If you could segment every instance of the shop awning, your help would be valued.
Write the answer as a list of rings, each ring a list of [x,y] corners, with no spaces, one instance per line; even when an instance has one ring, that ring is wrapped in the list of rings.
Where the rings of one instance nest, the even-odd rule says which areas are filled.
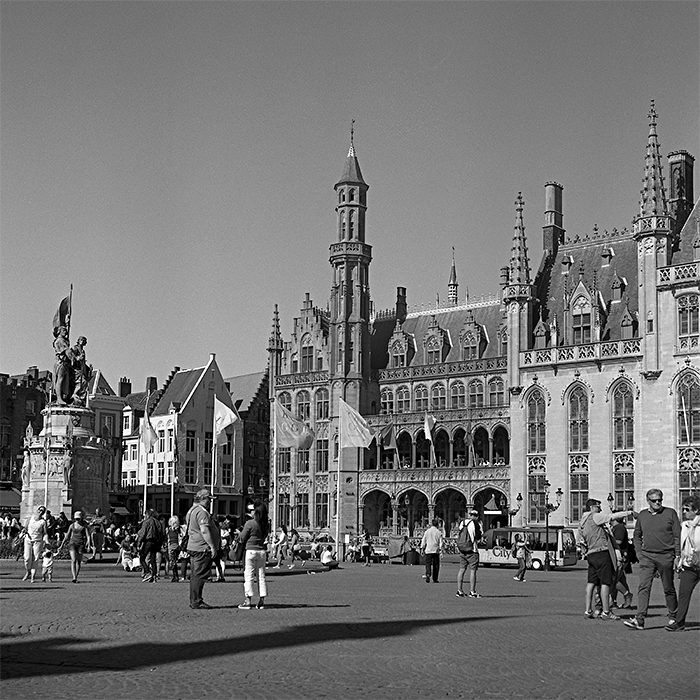
[[[127,508],[121,505],[115,506],[110,506],[110,510],[116,515],[133,515],[133,512]]]
[[[13,487],[2,487],[0,490],[0,511],[9,510],[13,512],[19,512],[21,500],[21,492]]]

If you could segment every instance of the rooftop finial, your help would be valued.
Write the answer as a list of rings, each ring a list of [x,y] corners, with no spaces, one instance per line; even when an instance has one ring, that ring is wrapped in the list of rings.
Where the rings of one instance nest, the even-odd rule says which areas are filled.
[[[354,126],[355,120],[353,119],[351,120],[350,141],[350,146],[348,154],[349,157],[355,157],[354,142]]]
[[[655,126],[656,125],[657,115],[655,108],[655,103],[654,99],[652,99],[650,105],[650,110],[648,114],[648,115],[650,122],[650,126],[654,125]]]
[[[656,129],[657,117],[654,100],[652,99],[648,115],[649,119],[649,131],[646,154],[644,175],[640,201],[640,217],[667,215],[667,203],[660,152],[660,146]]]
[[[510,271],[510,279],[511,283],[524,284],[530,284],[529,262],[523,217],[524,200],[520,191],[515,201],[516,211],[516,224],[514,232],[511,252]]]

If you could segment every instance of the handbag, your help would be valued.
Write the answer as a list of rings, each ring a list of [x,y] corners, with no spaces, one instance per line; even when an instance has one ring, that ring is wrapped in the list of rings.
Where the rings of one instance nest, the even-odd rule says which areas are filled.
[[[237,562],[242,560],[244,555],[245,549],[245,543],[239,540],[229,551],[228,558],[230,561]]]

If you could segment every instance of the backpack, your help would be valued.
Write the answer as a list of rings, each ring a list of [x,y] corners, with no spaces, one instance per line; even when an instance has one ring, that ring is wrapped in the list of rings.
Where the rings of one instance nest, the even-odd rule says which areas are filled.
[[[467,554],[475,552],[474,542],[469,538],[468,531],[468,521],[465,521],[462,528],[459,531],[456,543],[458,550],[462,553]],[[481,536],[481,530],[478,523],[474,521],[475,533],[475,541],[479,540]]]
[[[511,549],[511,555],[513,558],[517,558],[517,547],[516,543],[513,543]]]

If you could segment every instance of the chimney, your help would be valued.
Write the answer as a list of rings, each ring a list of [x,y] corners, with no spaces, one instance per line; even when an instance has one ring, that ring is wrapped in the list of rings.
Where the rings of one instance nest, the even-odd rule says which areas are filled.
[[[37,366],[30,366],[29,368],[28,366],[26,373],[27,377],[36,380],[38,380],[38,374],[39,374]]]
[[[545,184],[545,224],[543,228],[543,249],[550,256],[554,257],[557,253],[559,245],[564,244],[563,213],[563,208],[562,204],[563,196],[563,187],[558,183],[552,181]]]
[[[674,220],[674,236],[679,233],[694,205],[693,181],[694,157],[686,151],[680,150],[668,154],[668,161],[670,180],[668,204],[669,202],[669,212]]]
[[[126,377],[122,377],[119,381],[119,397],[123,398],[127,396],[132,393],[132,386],[130,380]]]
[[[406,317],[407,313],[406,288],[402,287],[397,287],[396,310],[396,317],[402,324]]]
[[[146,391],[152,393],[157,390],[158,386],[157,378],[153,376],[146,377]]]

